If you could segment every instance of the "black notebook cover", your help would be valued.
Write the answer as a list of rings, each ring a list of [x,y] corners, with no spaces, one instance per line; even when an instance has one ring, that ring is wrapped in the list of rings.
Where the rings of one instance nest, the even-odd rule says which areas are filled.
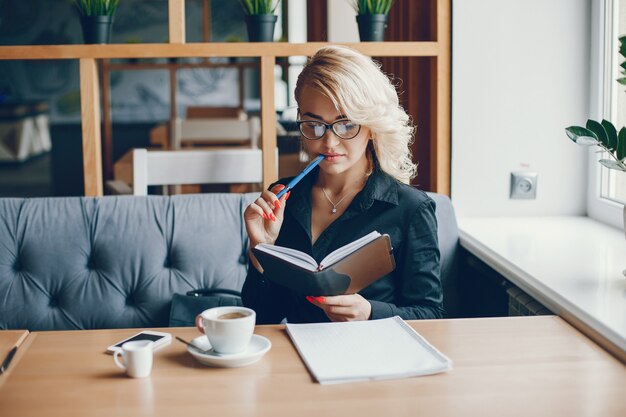
[[[326,296],[356,293],[381,277],[391,272],[395,267],[395,262],[389,236],[382,235],[371,242],[351,253],[342,259],[320,271],[311,271],[268,253],[253,248],[253,253],[263,268],[264,272],[264,278],[290,289],[302,295],[317,296]]]

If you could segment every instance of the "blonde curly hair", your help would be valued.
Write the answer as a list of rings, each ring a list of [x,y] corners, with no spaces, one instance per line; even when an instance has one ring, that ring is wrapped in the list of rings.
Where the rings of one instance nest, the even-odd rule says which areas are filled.
[[[298,78],[295,90],[295,97],[298,102],[304,87],[308,85],[316,88],[332,100],[335,106],[352,121],[369,128],[372,134],[374,152],[380,168],[398,180],[407,184],[416,176],[417,166],[412,160],[410,145],[413,140],[414,129],[410,122],[410,117],[399,103],[397,91],[388,76],[382,72],[379,64],[359,52],[345,46],[326,46],[319,49],[308,61]]]

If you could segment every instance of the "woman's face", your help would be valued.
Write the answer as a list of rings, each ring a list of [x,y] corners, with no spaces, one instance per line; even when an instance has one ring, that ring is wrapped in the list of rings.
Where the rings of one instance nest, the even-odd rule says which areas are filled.
[[[359,133],[352,139],[346,140],[339,137],[330,129],[326,130],[323,137],[316,140],[302,139],[306,149],[312,159],[323,153],[325,158],[320,165],[320,169],[329,174],[337,174],[344,173],[352,169],[361,169],[366,170],[368,165],[366,155],[368,141],[371,135],[368,128],[361,126]],[[320,121],[330,124],[339,120],[347,120],[346,116],[342,114],[340,110],[336,109],[332,101],[315,88],[306,86],[302,90],[298,101],[299,107],[299,120],[308,121]]]

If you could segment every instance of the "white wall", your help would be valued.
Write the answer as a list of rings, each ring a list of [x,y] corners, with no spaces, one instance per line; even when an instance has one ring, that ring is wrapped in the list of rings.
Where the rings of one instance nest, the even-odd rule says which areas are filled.
[[[455,0],[453,4],[452,116],[452,198],[458,216],[575,215],[585,214],[586,172],[585,150],[571,142],[564,133],[564,128],[571,125],[584,125],[589,113],[590,0]],[[509,172],[525,170],[538,173],[537,199],[533,200],[509,200]]]
[[[356,12],[352,6],[352,0],[327,0],[328,14],[327,19],[328,41],[342,43],[359,42],[358,27],[356,21]]]

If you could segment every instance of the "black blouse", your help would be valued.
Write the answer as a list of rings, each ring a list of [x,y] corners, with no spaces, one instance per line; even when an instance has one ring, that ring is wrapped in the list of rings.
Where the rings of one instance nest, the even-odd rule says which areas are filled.
[[[331,252],[375,230],[383,234],[389,234],[396,263],[396,269],[359,292],[372,306],[371,320],[399,315],[403,319],[426,319],[443,317],[443,296],[440,278],[440,255],[438,247],[435,202],[423,192],[396,180],[378,168],[371,174],[365,186],[355,197],[346,211],[325,229],[312,246],[311,243],[311,191],[320,168],[316,168],[292,190],[286,205],[283,224],[275,244],[308,253],[318,262]],[[330,321],[323,311],[310,303],[304,297],[263,278],[253,265],[249,263],[248,272],[242,291],[243,304],[257,311],[257,324],[279,324],[284,318],[293,323]],[[286,185],[290,177],[277,182]]]

